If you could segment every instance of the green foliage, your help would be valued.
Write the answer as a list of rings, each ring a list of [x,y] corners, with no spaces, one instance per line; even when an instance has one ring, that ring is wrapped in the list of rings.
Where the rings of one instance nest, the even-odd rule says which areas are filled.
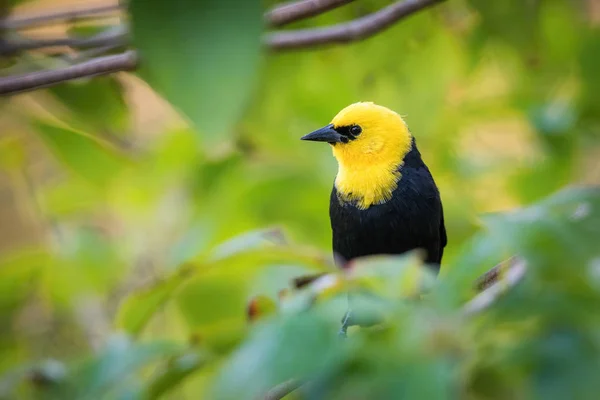
[[[177,108],[203,133],[202,137],[216,138],[228,133],[248,100],[249,91],[253,88],[252,77],[258,64],[261,28],[261,3],[256,0],[241,1],[205,0],[200,1],[188,0],[161,1],[133,0],[130,5],[134,43],[140,54],[142,64],[140,73]]]
[[[84,82],[74,82],[56,86],[48,90],[56,96],[58,100],[66,106],[70,112],[69,122],[84,131],[103,135],[124,133],[127,129],[129,116],[121,85],[117,80],[111,77],[100,77]]]
[[[140,51],[139,77],[119,75],[67,83],[3,104],[3,131],[0,140],[0,198],[7,200],[0,213],[0,398],[58,399],[257,399],[272,387],[293,378],[303,384],[290,398],[323,399],[421,398],[444,399],[595,399],[598,393],[600,278],[600,190],[584,185],[598,180],[597,162],[600,127],[600,39],[597,20],[581,12],[583,3],[548,0],[534,2],[473,0],[448,2],[420,13],[365,41],[323,49],[268,55],[260,65],[261,3],[254,1],[129,1],[134,44]],[[333,268],[327,205],[336,167],[328,147],[301,144],[299,137],[330,120],[341,107],[358,100],[373,100],[404,115],[440,188],[449,239],[440,276],[435,279],[422,264],[419,251],[397,257],[366,257],[344,272]],[[497,263],[517,254],[527,263],[524,278],[479,312],[465,313],[465,305],[475,294],[474,281]],[[338,23],[378,9],[388,2],[364,0],[295,24],[296,28]],[[184,127],[165,116],[167,109],[150,94],[146,85],[165,98],[190,124]],[[85,37],[112,28],[80,25],[67,31]],[[352,324],[345,339],[338,334],[347,310]],[[322,273],[322,277],[298,289],[295,279]],[[13,228],[15,214],[35,227]]]

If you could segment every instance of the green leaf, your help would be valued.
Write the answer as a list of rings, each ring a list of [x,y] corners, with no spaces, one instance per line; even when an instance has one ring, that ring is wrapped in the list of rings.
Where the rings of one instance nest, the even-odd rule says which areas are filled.
[[[124,271],[124,266],[108,239],[97,230],[86,227],[78,227],[64,237],[69,239],[63,241],[59,248],[60,253],[55,256],[44,272],[44,288],[53,299],[68,304],[76,297],[92,293],[100,295],[111,289],[118,281]]]
[[[96,132],[121,136],[125,133],[129,123],[129,114],[123,93],[123,88],[117,79],[113,77],[96,77],[86,81],[73,81],[59,84],[47,90],[70,111],[68,121],[74,128],[90,132]]]
[[[218,273],[202,274],[193,278],[182,287],[175,298],[177,304],[195,340],[216,351],[226,351],[230,349],[243,337],[247,324],[247,283],[236,274],[216,271]]]
[[[121,329],[132,335],[136,335],[141,332],[151,318],[160,308],[166,302],[171,299],[172,293],[182,284],[184,277],[183,271],[179,271],[179,273],[164,279],[147,288],[132,293],[122,301],[119,307],[117,315],[115,319],[117,328]]]
[[[217,285],[229,285],[225,283],[219,284],[219,280],[226,279],[230,274],[234,274],[231,281],[232,287],[226,287],[225,290],[233,290],[236,295],[226,299],[220,307],[227,307],[234,304],[235,312],[233,331],[239,328],[240,321],[245,318],[245,310],[247,298],[255,293],[250,292],[259,288],[271,295],[276,291],[289,286],[283,284],[281,278],[260,283],[255,278],[261,276],[260,272],[271,268],[281,262],[292,260],[301,264],[293,268],[286,277],[302,274],[311,269],[323,268],[319,260],[314,260],[315,256],[303,249],[297,249],[279,245],[285,241],[279,229],[265,229],[245,233],[226,241],[206,254],[198,256],[196,260],[183,264],[160,280],[148,287],[130,294],[121,304],[116,318],[117,326],[132,334],[138,334],[161,306],[172,299],[182,283],[192,280],[197,281],[183,291],[183,296],[203,296],[203,290],[210,290],[210,279],[217,280]],[[208,317],[203,315],[203,309],[207,304],[195,304],[195,300],[189,300],[190,304],[184,301],[182,309],[193,329],[197,328],[196,316],[202,319]],[[187,260],[192,254],[192,248],[188,244],[181,258]],[[194,293],[194,285],[199,285],[199,293]],[[226,320],[233,315],[224,314],[222,318]],[[246,280],[242,288],[238,279]],[[223,329],[229,329],[224,322]],[[279,289],[274,289],[275,285],[280,285]],[[208,305],[213,305],[209,300]],[[205,289],[204,284],[209,286]]]
[[[535,3],[524,3],[519,0],[507,0],[499,2],[492,2],[485,0],[469,0],[469,4],[478,12],[481,26],[483,27],[490,38],[496,38],[508,43],[520,52],[522,56],[535,56],[537,34],[539,26],[539,13]]]
[[[302,379],[320,373],[332,363],[342,362],[341,358],[344,344],[337,335],[340,319],[344,311],[341,307],[332,307],[323,307],[303,313],[288,315],[257,325],[247,339],[221,368],[215,381],[214,394],[210,398],[217,400],[224,399],[243,398],[256,399],[270,388],[290,379]]]
[[[587,262],[600,255],[596,240],[600,224],[600,191],[596,188],[570,188],[561,191],[531,206],[503,214],[490,215],[484,219],[493,238],[528,260],[532,268],[540,268],[540,272],[563,274],[558,271],[566,265],[578,269],[587,267]],[[574,274],[574,278],[581,275]]]
[[[146,398],[151,399],[158,399],[166,393],[173,389],[188,377],[199,369],[203,367],[209,359],[208,355],[201,353],[188,353],[171,360],[150,380],[146,389]]]
[[[426,268],[421,259],[419,252],[414,251],[400,256],[371,256],[360,258],[353,263],[350,273],[350,277],[355,285],[372,290],[375,294],[389,298],[397,298],[414,297],[431,288],[435,280],[433,273]]]
[[[91,183],[99,185],[105,185],[118,174],[125,164],[126,158],[114,149],[106,144],[83,133],[69,129],[37,121],[35,125],[37,133],[55,155],[70,171]]]
[[[49,398],[91,399],[112,398],[123,398],[137,391],[136,375],[141,369],[149,366],[162,359],[175,355],[181,351],[181,347],[172,343],[164,341],[158,341],[146,343],[133,343],[124,335],[115,335],[110,338],[105,346],[97,356],[93,357],[76,367],[65,382],[50,392]]]
[[[0,399],[19,398],[17,394],[21,394],[19,389],[26,389],[22,383],[29,382],[33,383],[36,387],[48,389],[56,385],[60,385],[66,377],[67,369],[62,362],[52,359],[47,359],[37,363],[29,363],[15,367],[0,376]]]
[[[16,310],[17,304],[24,300],[29,293],[29,289],[35,281],[33,281],[43,268],[49,264],[52,259],[50,253],[41,249],[21,249],[21,250],[4,253],[0,261],[0,310],[3,317],[9,315]]]
[[[221,260],[245,252],[257,249],[263,248],[266,246],[283,245],[287,241],[283,232],[277,228],[272,228],[247,232],[230,239],[214,248],[211,252],[209,259],[213,261]]]
[[[212,141],[227,133],[240,117],[254,83],[254,74],[258,66],[262,25],[262,3],[257,0],[236,1],[228,0],[177,0],[166,2],[159,0],[132,0],[129,6],[131,17],[134,44],[140,53],[141,65],[140,73],[148,83],[184,114],[206,139]]]
[[[7,170],[18,170],[25,164],[25,148],[24,144],[20,138],[9,134],[0,139],[0,168]]]

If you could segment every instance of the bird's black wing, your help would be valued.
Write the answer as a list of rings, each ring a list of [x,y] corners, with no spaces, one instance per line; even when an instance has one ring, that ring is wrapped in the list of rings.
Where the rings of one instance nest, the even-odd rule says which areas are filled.
[[[443,257],[444,248],[446,247],[447,243],[447,237],[444,219],[444,216],[443,207],[440,200],[440,202],[441,218],[439,231],[440,229],[440,241],[439,256],[439,260],[440,264]]]

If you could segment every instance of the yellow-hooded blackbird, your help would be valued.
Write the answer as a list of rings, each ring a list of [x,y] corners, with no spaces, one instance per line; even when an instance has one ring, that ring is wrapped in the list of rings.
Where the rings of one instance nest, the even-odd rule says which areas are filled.
[[[328,125],[304,136],[302,140],[328,142],[338,163],[338,170],[330,197],[330,219],[333,236],[333,251],[337,263],[342,265],[357,257],[379,254],[399,254],[418,248],[426,252],[425,261],[438,273],[447,241],[442,204],[438,189],[428,168],[422,159],[415,140],[401,116],[387,108],[370,102],[359,102],[348,106],[339,112]]]

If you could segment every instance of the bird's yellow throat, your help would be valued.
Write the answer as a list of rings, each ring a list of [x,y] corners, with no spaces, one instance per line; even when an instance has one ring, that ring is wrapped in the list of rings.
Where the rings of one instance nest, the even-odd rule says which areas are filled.
[[[363,102],[350,105],[339,112],[331,122],[335,128],[345,126],[358,125],[362,128],[362,132],[356,139],[346,143],[337,143],[332,146],[333,154],[338,162],[338,173],[334,184],[342,201],[353,201],[360,209],[366,209],[374,204],[381,204],[391,199],[392,193],[396,188],[401,175],[399,170],[405,156],[411,149],[412,137],[403,119],[396,113],[385,107],[368,102]]]

